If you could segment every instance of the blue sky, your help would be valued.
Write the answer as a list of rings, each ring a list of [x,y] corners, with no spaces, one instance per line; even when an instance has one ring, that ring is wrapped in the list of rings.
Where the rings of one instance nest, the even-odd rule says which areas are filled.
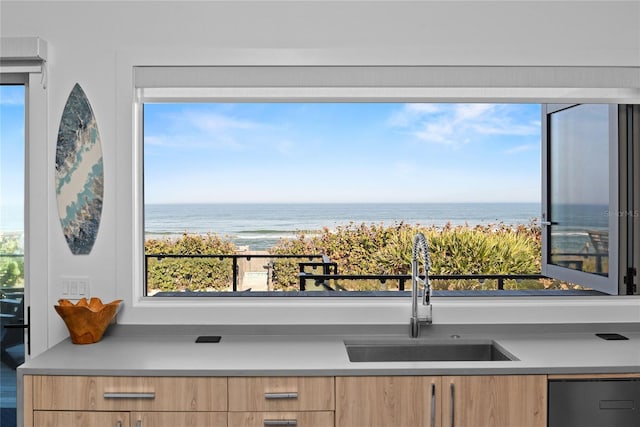
[[[297,103],[252,103],[222,104],[146,104],[144,113],[145,203],[299,202],[540,202],[540,106],[535,104]]]
[[[24,100],[25,92],[23,86],[9,85],[0,85],[0,229],[16,231],[23,228],[23,211],[22,207],[24,198],[24,131],[25,127],[24,108]]]

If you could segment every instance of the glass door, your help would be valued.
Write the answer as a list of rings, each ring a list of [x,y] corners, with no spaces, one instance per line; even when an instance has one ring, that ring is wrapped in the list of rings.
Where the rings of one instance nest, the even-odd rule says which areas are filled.
[[[16,426],[16,368],[25,361],[24,326],[25,322],[24,295],[25,286],[24,273],[24,238],[25,126],[25,85],[0,85],[0,308],[1,360],[0,383],[0,426]]]

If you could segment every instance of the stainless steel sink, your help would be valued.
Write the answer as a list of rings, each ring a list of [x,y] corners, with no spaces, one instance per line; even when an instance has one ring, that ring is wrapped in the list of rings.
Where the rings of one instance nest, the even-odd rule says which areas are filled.
[[[472,342],[442,343],[441,342],[395,343],[345,343],[350,362],[392,362],[415,361],[512,361],[518,359],[492,341],[484,342]]]

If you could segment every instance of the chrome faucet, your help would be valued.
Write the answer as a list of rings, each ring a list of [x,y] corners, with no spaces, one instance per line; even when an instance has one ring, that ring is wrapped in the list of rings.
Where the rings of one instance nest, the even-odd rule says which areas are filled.
[[[410,321],[411,337],[418,338],[421,325],[427,325],[432,323],[431,288],[429,277],[429,273],[431,268],[431,264],[426,237],[421,233],[417,233],[414,238],[412,254],[411,276],[412,292],[412,313]],[[419,284],[422,285],[422,298],[421,303],[423,314],[419,316],[419,306],[418,302]],[[419,261],[422,261],[424,272],[424,279],[420,278]],[[420,260],[419,255],[423,255]]]

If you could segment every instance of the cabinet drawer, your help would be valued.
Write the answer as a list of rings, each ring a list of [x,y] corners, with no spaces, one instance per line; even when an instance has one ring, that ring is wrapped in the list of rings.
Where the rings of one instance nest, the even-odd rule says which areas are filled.
[[[228,418],[229,422],[228,425],[234,427],[267,427],[271,426],[276,427],[280,426],[313,427],[334,427],[334,412],[330,411],[316,411],[314,412],[230,412]]]
[[[131,415],[131,426],[140,427],[204,427],[227,427],[227,412],[133,412]]]
[[[34,393],[33,406],[36,410],[114,410],[210,411],[227,411],[227,378],[169,377],[135,377],[33,376],[33,389]]]
[[[94,412],[72,411],[34,411],[34,426],[43,427],[59,427],[61,426],[70,427],[129,427],[129,413],[125,412]]]
[[[247,411],[251,412],[266,411],[311,411],[334,410],[335,406],[334,381],[333,377],[237,377],[229,379],[229,411]]]

